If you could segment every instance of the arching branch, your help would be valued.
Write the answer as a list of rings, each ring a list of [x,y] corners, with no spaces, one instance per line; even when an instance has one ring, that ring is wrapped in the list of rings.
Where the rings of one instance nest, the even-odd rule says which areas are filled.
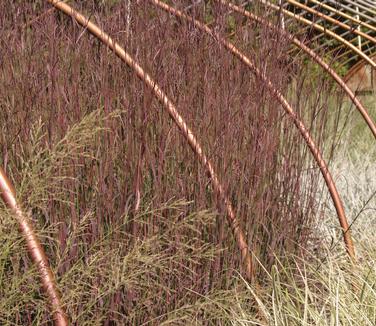
[[[28,216],[22,210],[19,204],[17,203],[15,189],[2,168],[0,166],[0,195],[2,199],[15,216],[19,224],[22,233],[26,241],[28,250],[33,262],[36,265],[40,275],[43,287],[47,295],[52,308],[55,325],[60,326],[64,326],[68,325],[67,317],[66,317],[57,288],[55,280],[46,255],[40,242],[34,231],[32,224]]]

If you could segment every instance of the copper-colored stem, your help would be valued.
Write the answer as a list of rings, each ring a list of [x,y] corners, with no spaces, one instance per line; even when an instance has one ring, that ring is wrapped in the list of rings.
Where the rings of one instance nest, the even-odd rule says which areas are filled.
[[[192,23],[199,29],[213,37],[219,42],[235,56],[239,59],[249,68],[266,84],[269,90],[278,100],[286,112],[291,118],[303,137],[316,161],[324,178],[336,209],[339,221],[343,231],[344,240],[347,252],[352,259],[355,259],[355,252],[349,228],[349,225],[345,213],[342,202],[335,184],[321,153],[304,124],[281,93],[277,90],[269,79],[252,63],[250,59],[237,49],[234,45],[223,38],[217,35],[207,26],[201,22],[174,8],[158,0],[148,0],[152,3],[162,9],[180,18]]]
[[[6,205],[14,214],[20,226],[21,231],[26,241],[29,253],[33,261],[37,266],[41,278],[42,284],[52,307],[55,325],[62,326],[68,325],[68,323],[59,295],[54,277],[47,258],[39,240],[34,231],[29,217],[23,212],[16,200],[16,196],[15,189],[2,168],[0,166],[0,195]]]
[[[46,0],[59,10],[73,18],[107,46],[123,61],[131,68],[132,68],[138,77],[153,91],[154,95],[161,103],[180,130],[201,163],[204,167],[211,180],[214,189],[218,194],[225,206],[229,223],[230,224],[237,242],[245,269],[246,276],[250,281],[253,276],[253,271],[252,260],[244,233],[240,226],[231,203],[214,169],[212,164],[204,153],[202,148],[192,131],[187,125],[173,103],[159,86],[127,52],[107,34],[101,29],[84,16],[65,3],[58,0]]]
[[[360,101],[343,80],[320,56],[294,36],[290,33],[278,27],[266,20],[248,11],[225,0],[215,0],[218,2],[234,11],[235,11],[245,16],[250,19],[259,23],[268,28],[281,34],[291,41],[294,45],[298,47],[302,50],[321,66],[337,83],[345,92],[349,97],[356,107],[364,119],[376,140],[376,124],[370,116],[366,109]]]

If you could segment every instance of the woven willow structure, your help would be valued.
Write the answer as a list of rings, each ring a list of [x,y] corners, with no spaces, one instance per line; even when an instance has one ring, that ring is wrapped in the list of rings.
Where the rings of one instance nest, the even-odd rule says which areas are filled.
[[[367,90],[376,90],[376,0],[370,0],[260,0],[261,4],[267,8],[280,13],[282,29],[292,24],[299,27],[299,35],[305,35],[305,40],[316,52],[325,51],[325,55],[329,58],[334,58],[335,70],[344,77],[345,82],[352,80],[351,85],[354,90],[360,89]],[[292,48],[291,52],[296,51]]]
[[[360,73],[367,78],[370,87],[376,89],[376,0],[298,0],[261,0],[257,2],[272,11],[278,12],[281,18],[279,27],[260,17],[237,6],[232,1],[216,0],[220,4],[245,16],[254,21],[261,22],[271,30],[287,29],[287,26],[299,26],[298,31],[299,35],[304,35],[304,42],[287,32],[281,31],[298,49],[292,47],[291,52],[302,50],[321,66],[342,88],[353,102],[376,138],[376,126],[365,109],[332,68],[323,61],[334,58],[334,67],[339,74],[343,73],[345,81],[349,81]],[[225,206],[229,224],[231,228],[244,264],[246,275],[250,281],[253,277],[253,263],[244,232],[241,228],[232,205],[210,161],[205,154],[199,142],[167,95],[145,70],[117,43],[107,34],[87,18],[62,1],[58,0],[46,0],[58,10],[71,17],[109,48],[148,86],[177,126],[211,180],[212,184]],[[245,64],[256,76],[264,81],[270,93],[276,97],[299,131],[312,153],[322,173],[332,197],[342,229],[348,254],[355,262],[355,254],[350,233],[350,227],[347,222],[341,200],[327,166],[307,129],[280,92],[260,71],[253,63],[230,42],[218,36],[205,24],[176,9],[158,0],[149,0],[150,4],[168,12],[179,19],[190,22],[203,32],[213,37],[231,53]],[[32,223],[17,201],[15,190],[4,171],[0,167],[0,196],[19,222],[21,230],[27,242],[29,252],[39,271],[42,285],[48,297],[55,325],[68,325],[68,320],[47,257],[39,240],[33,230]],[[256,1],[245,1],[242,6],[253,5]],[[325,48],[325,59],[315,53],[322,53]],[[198,4],[202,1],[196,1],[194,5]]]

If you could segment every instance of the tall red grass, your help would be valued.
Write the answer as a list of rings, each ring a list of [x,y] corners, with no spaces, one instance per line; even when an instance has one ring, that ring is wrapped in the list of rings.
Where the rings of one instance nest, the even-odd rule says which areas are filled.
[[[244,235],[244,243],[252,245],[253,254],[266,269],[270,269],[279,254],[298,254],[310,243],[317,243],[310,227],[319,214],[317,198],[320,191],[320,176],[298,131],[293,128],[276,95],[270,96],[270,89],[265,80],[269,80],[302,119],[317,145],[329,157],[335,143],[327,141],[337,130],[337,116],[328,109],[342,105],[342,96],[325,76],[314,75],[301,57],[290,58],[287,54],[291,41],[259,23],[252,24],[239,14],[231,14],[221,5],[203,2],[191,8],[189,1],[174,2],[174,6],[206,24],[223,38],[228,36],[239,51],[246,53],[265,76],[264,80],[249,73],[248,69],[213,38],[207,37],[190,22],[179,22],[145,2],[134,2],[129,9],[126,2],[98,2],[75,1],[75,7],[104,30],[152,76],[171,101],[160,95],[165,104],[174,104],[201,144],[222,185],[223,193],[218,193],[212,183],[213,173],[209,176],[187,146],[181,130],[189,131],[175,114],[180,130],[167,117],[161,103],[154,99],[155,84],[150,80],[148,86],[84,28],[60,13],[48,11],[51,7],[44,2],[25,1],[22,7],[11,1],[0,4],[0,18],[3,30],[0,36],[0,120],[3,129],[0,138],[4,166],[11,167],[12,177],[19,188],[19,199],[41,224],[57,225],[57,234],[52,233],[46,241],[49,260],[58,266],[58,276],[63,277],[95,250],[109,250],[110,246],[118,257],[125,257],[143,243],[166,230],[174,213],[172,209],[142,214],[150,207],[159,207],[175,198],[191,202],[179,212],[177,221],[183,221],[194,212],[210,208],[216,215],[214,224],[200,225],[199,233],[186,228],[184,232],[171,231],[168,242],[157,248],[177,259],[165,261],[159,274],[149,265],[132,283],[120,286],[99,300],[96,291],[105,281],[104,269],[112,270],[111,259],[102,261],[99,270],[88,283],[84,302],[93,302],[90,311],[105,312],[101,319],[105,324],[126,322],[140,324],[153,320],[160,322],[172,311],[216,290],[233,286],[233,277],[242,265],[238,242],[234,240],[224,218],[229,209],[223,194],[227,194]],[[38,170],[38,177],[48,187],[43,200],[34,199],[32,187],[25,186],[23,173],[39,150],[53,147],[75,123],[99,108],[106,114],[121,109],[118,119],[106,120],[106,128],[111,131],[97,138],[87,149],[92,155],[73,154],[70,163],[65,169],[55,167],[53,181]],[[213,244],[219,249],[213,260],[198,255],[189,261],[182,256],[199,249],[201,242]],[[36,146],[30,132],[40,119],[45,135]],[[72,233],[89,211],[92,215],[85,233]],[[82,316],[87,310],[78,303],[66,306],[70,315]],[[103,237],[116,227],[121,231],[112,232],[109,246],[101,245]],[[263,283],[263,271],[255,265],[254,272],[258,282]],[[155,284],[157,278],[160,285],[156,291],[136,284]],[[25,321],[25,312],[21,311],[14,316],[14,320]],[[181,252],[181,244],[188,239],[187,251]]]

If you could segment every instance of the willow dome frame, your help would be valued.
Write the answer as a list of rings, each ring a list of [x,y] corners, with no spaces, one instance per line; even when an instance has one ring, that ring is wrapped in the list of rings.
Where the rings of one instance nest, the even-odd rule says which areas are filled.
[[[108,47],[135,72],[138,77],[154,92],[154,96],[158,99],[178,127],[210,177],[213,187],[225,205],[228,221],[231,227],[239,249],[245,268],[246,277],[251,281],[254,276],[252,257],[247,244],[244,233],[239,224],[233,206],[216,174],[212,164],[206,156],[198,140],[189,128],[173,103],[158,85],[127,52],[106,33],[84,16],[62,1],[58,0],[46,0],[57,9],[70,16]],[[334,202],[342,229],[347,252],[351,259],[355,260],[355,251],[353,246],[348,223],[344,211],[342,202],[327,166],[308,131],[283,96],[266,77],[264,77],[250,59],[238,50],[233,44],[214,34],[212,30],[200,22],[158,0],[147,0],[153,4],[181,19],[189,21],[223,45],[235,56],[239,59],[260,78],[264,81],[272,94],[276,96],[285,110],[289,114],[311,151],[321,171]],[[0,167],[0,194],[4,202],[16,217],[27,243],[29,252],[33,261],[37,265],[43,286],[48,298],[52,311],[55,325],[63,326],[68,324],[68,319],[61,301],[54,277],[43,249],[32,227],[30,219],[23,211],[16,199],[16,194],[13,186],[4,172]],[[286,32],[282,31],[295,45],[299,47],[329,73],[332,77],[345,91],[356,106],[376,139],[376,129],[374,123],[363,106],[352,92],[347,88],[343,81],[317,54]],[[279,29],[265,20],[242,9],[224,0],[215,0],[222,4],[252,19],[263,23],[267,27],[273,29]],[[363,60],[376,67],[375,62],[371,60],[369,56],[358,49],[339,35],[336,39],[352,50]],[[358,37],[364,37],[369,42],[375,43],[374,37],[359,31],[355,33]],[[307,23],[303,17],[297,18],[294,13],[294,18],[315,28],[322,31],[318,24],[313,22]],[[342,27],[344,23],[337,24],[336,20],[320,13],[318,16]],[[296,4],[294,0],[288,0],[289,4],[293,4],[312,13],[315,9],[306,8],[301,4]],[[265,0],[259,0],[264,4],[274,9],[281,8]],[[359,22],[359,26],[368,26],[368,22]],[[292,17],[288,10],[283,9],[283,13]],[[332,36],[333,32],[326,30],[325,34]]]

